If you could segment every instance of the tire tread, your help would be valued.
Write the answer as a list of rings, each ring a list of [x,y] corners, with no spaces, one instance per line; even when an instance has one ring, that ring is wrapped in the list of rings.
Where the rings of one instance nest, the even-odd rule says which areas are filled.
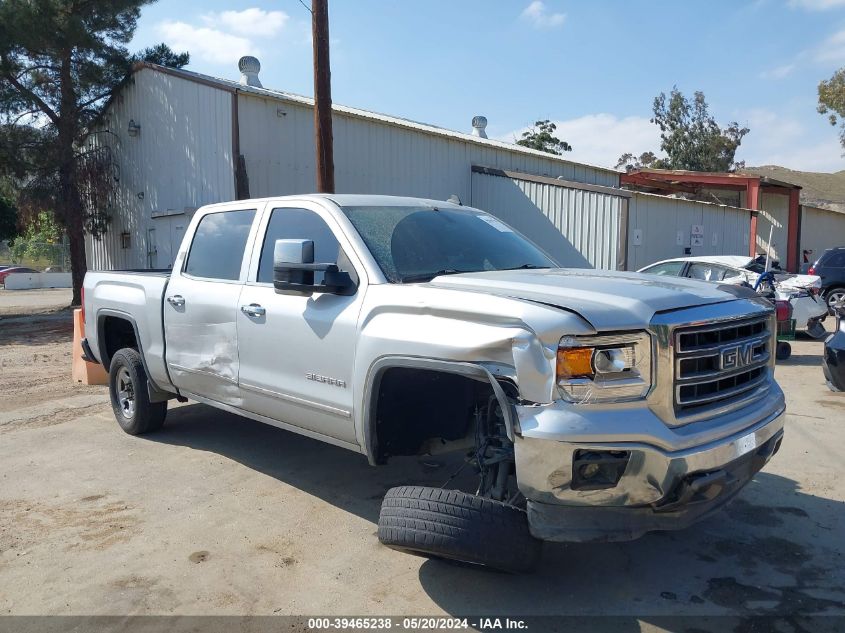
[[[541,542],[530,535],[525,512],[511,505],[459,491],[417,486],[400,486],[389,490],[383,500],[378,527],[378,535],[381,542],[394,549],[484,565],[510,572],[525,572],[533,568],[539,558]]]

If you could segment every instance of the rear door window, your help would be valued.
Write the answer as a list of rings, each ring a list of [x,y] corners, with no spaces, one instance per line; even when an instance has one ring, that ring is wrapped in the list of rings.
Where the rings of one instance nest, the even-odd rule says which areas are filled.
[[[193,238],[184,270],[185,274],[202,278],[222,280],[239,280],[247,239],[256,213],[254,209],[211,213],[201,219]]]

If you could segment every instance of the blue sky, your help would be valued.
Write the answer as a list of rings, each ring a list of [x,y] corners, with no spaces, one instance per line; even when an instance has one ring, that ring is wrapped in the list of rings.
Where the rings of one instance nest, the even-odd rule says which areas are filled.
[[[736,157],[750,165],[779,164],[795,169],[829,172],[845,168],[836,132],[816,110],[816,85],[845,64],[845,0],[675,0],[329,0],[333,93],[334,101],[468,132],[473,114],[487,116],[489,136],[512,141],[532,120],[549,118],[559,124],[559,136],[573,145],[572,159],[611,167],[623,151],[658,150],[658,129],[648,121],[654,96],[677,85],[686,94],[702,89],[720,124],[735,120],[751,128]],[[228,0],[161,0],[145,8],[131,48],[136,49],[161,41],[191,53],[190,70],[237,79],[237,59],[245,53],[258,56],[262,64],[261,79],[265,86],[312,95],[310,14],[299,0]]]

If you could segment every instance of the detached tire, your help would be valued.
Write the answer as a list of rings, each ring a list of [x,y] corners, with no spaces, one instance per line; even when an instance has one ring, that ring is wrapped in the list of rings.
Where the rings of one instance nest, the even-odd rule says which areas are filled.
[[[378,525],[378,539],[390,548],[406,552],[482,565],[510,572],[527,572],[534,568],[539,558],[542,543],[530,535],[526,513],[511,505],[459,491],[417,486],[405,486],[390,489],[383,500]]]
[[[109,381],[110,398],[115,417],[121,428],[130,435],[139,435],[160,429],[164,422],[167,410],[167,402],[151,403],[149,399],[147,376],[140,355],[136,349],[124,348],[115,353],[110,364]]]

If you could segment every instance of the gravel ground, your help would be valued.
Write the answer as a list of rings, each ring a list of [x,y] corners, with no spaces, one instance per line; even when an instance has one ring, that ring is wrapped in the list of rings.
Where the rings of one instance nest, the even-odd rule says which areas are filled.
[[[139,439],[122,433],[113,419],[105,388],[74,385],[70,379],[70,315],[65,311],[32,318],[0,318],[0,613],[5,614],[501,614],[638,615],[646,624],[658,616],[737,616],[740,628],[751,615],[831,613],[845,615],[845,567],[843,563],[845,480],[841,475],[845,454],[845,397],[827,391],[820,367],[821,342],[796,341],[793,358],[776,369],[788,399],[787,435],[781,452],[724,512],[684,532],[652,534],[629,544],[545,545],[543,563],[534,575],[512,576],[405,555],[380,546],[375,535],[380,498],[390,486],[411,481],[442,484],[450,469],[439,459],[405,459],[376,470],[356,454],[194,403],[171,407],[164,431]],[[6,293],[0,296],[0,310],[21,314]]]
[[[49,314],[68,307],[72,302],[72,289],[43,289],[21,290],[6,290],[0,287],[0,317],[23,316],[35,314]]]

